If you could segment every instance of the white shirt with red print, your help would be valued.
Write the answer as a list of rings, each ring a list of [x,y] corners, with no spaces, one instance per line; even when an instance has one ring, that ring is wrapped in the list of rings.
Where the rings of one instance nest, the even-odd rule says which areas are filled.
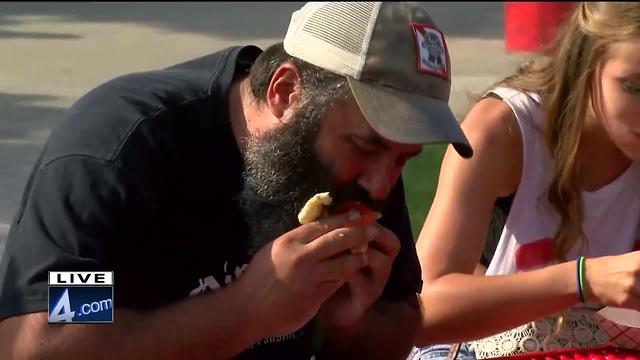
[[[522,176],[496,250],[486,273],[487,276],[512,274],[536,269],[557,263],[553,258],[553,238],[559,224],[560,218],[548,202],[546,190],[551,178],[551,159],[543,140],[541,129],[544,116],[539,96],[502,87],[491,90],[510,106],[517,119],[523,137],[523,163]],[[609,184],[593,192],[582,191],[584,205],[583,228],[588,246],[582,253],[577,245],[568,253],[567,260],[574,260],[580,255],[591,257],[622,254],[639,248],[640,200],[640,162],[634,162],[625,172]],[[560,332],[555,330],[558,319],[557,313],[487,338],[474,341],[469,344],[478,359],[501,357],[527,352],[536,352],[577,348],[590,348],[608,343],[608,336],[598,325],[595,314],[600,304],[584,304],[563,311],[564,322]]]
[[[543,111],[540,106],[540,98],[536,94],[526,93],[503,87],[499,87],[491,91],[499,96],[510,106],[516,117],[521,130],[523,141],[523,166],[521,180],[517,190],[499,242],[492,260],[487,270],[486,275],[502,275],[531,270],[553,264],[553,238],[560,221],[560,217],[548,202],[546,189],[551,179],[552,160],[542,138]],[[583,228],[588,248],[581,252],[578,244],[567,254],[567,260],[575,260],[579,255],[594,257],[626,253],[639,248],[640,202],[640,162],[636,161],[621,175],[612,182],[593,192],[582,191],[584,205]]]

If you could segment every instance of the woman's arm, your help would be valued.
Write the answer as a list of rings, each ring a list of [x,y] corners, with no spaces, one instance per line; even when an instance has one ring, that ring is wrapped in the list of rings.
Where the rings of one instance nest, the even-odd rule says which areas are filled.
[[[575,264],[567,263],[515,275],[486,277],[473,275],[480,257],[496,199],[512,194],[518,187],[522,171],[523,140],[517,121],[508,105],[497,99],[485,98],[473,107],[462,126],[474,150],[472,159],[462,159],[449,148],[443,161],[436,196],[417,243],[417,249],[421,264],[424,284],[421,296],[424,311],[421,329],[417,338],[418,345],[469,340],[491,335],[560,310],[576,303]]]

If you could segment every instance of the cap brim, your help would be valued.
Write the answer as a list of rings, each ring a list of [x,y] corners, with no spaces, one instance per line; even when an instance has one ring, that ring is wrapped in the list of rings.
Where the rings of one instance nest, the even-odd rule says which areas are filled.
[[[473,155],[472,149],[457,120],[446,102],[432,98],[404,92],[376,85],[364,83],[347,77],[354,97],[361,111],[371,127],[384,137],[395,142],[407,144],[422,144],[451,143],[457,152],[463,157],[468,158]]]

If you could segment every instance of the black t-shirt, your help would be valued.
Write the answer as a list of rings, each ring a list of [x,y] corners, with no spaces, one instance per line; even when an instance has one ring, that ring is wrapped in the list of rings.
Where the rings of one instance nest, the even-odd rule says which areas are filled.
[[[246,72],[261,52],[256,46],[230,48],[165,69],[122,76],[99,86],[78,100],[66,113],[65,120],[51,134],[28,181],[19,210],[12,225],[0,266],[0,318],[47,310],[47,271],[114,271],[114,308],[147,309],[156,308],[220,287],[234,280],[249,260],[243,251],[248,232],[234,197],[243,187],[243,160],[230,127],[227,105],[227,94],[234,77],[241,72]],[[381,221],[401,238],[402,249],[394,264],[391,277],[383,296],[390,299],[418,292],[422,285],[401,180],[393,191],[392,200]],[[252,347],[239,358],[310,358],[313,331],[311,324],[291,336],[265,339]]]

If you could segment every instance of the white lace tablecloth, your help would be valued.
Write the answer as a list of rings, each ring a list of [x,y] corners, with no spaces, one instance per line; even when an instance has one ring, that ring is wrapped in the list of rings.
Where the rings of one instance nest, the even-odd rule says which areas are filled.
[[[564,321],[559,330],[557,324],[559,315],[546,317],[505,332],[486,338],[474,341],[469,344],[475,351],[477,359],[509,356],[521,353],[551,351],[562,349],[572,349],[591,348],[608,344],[609,338],[605,331],[600,328],[595,316],[597,309],[586,307],[578,307],[567,310],[564,314]]]

